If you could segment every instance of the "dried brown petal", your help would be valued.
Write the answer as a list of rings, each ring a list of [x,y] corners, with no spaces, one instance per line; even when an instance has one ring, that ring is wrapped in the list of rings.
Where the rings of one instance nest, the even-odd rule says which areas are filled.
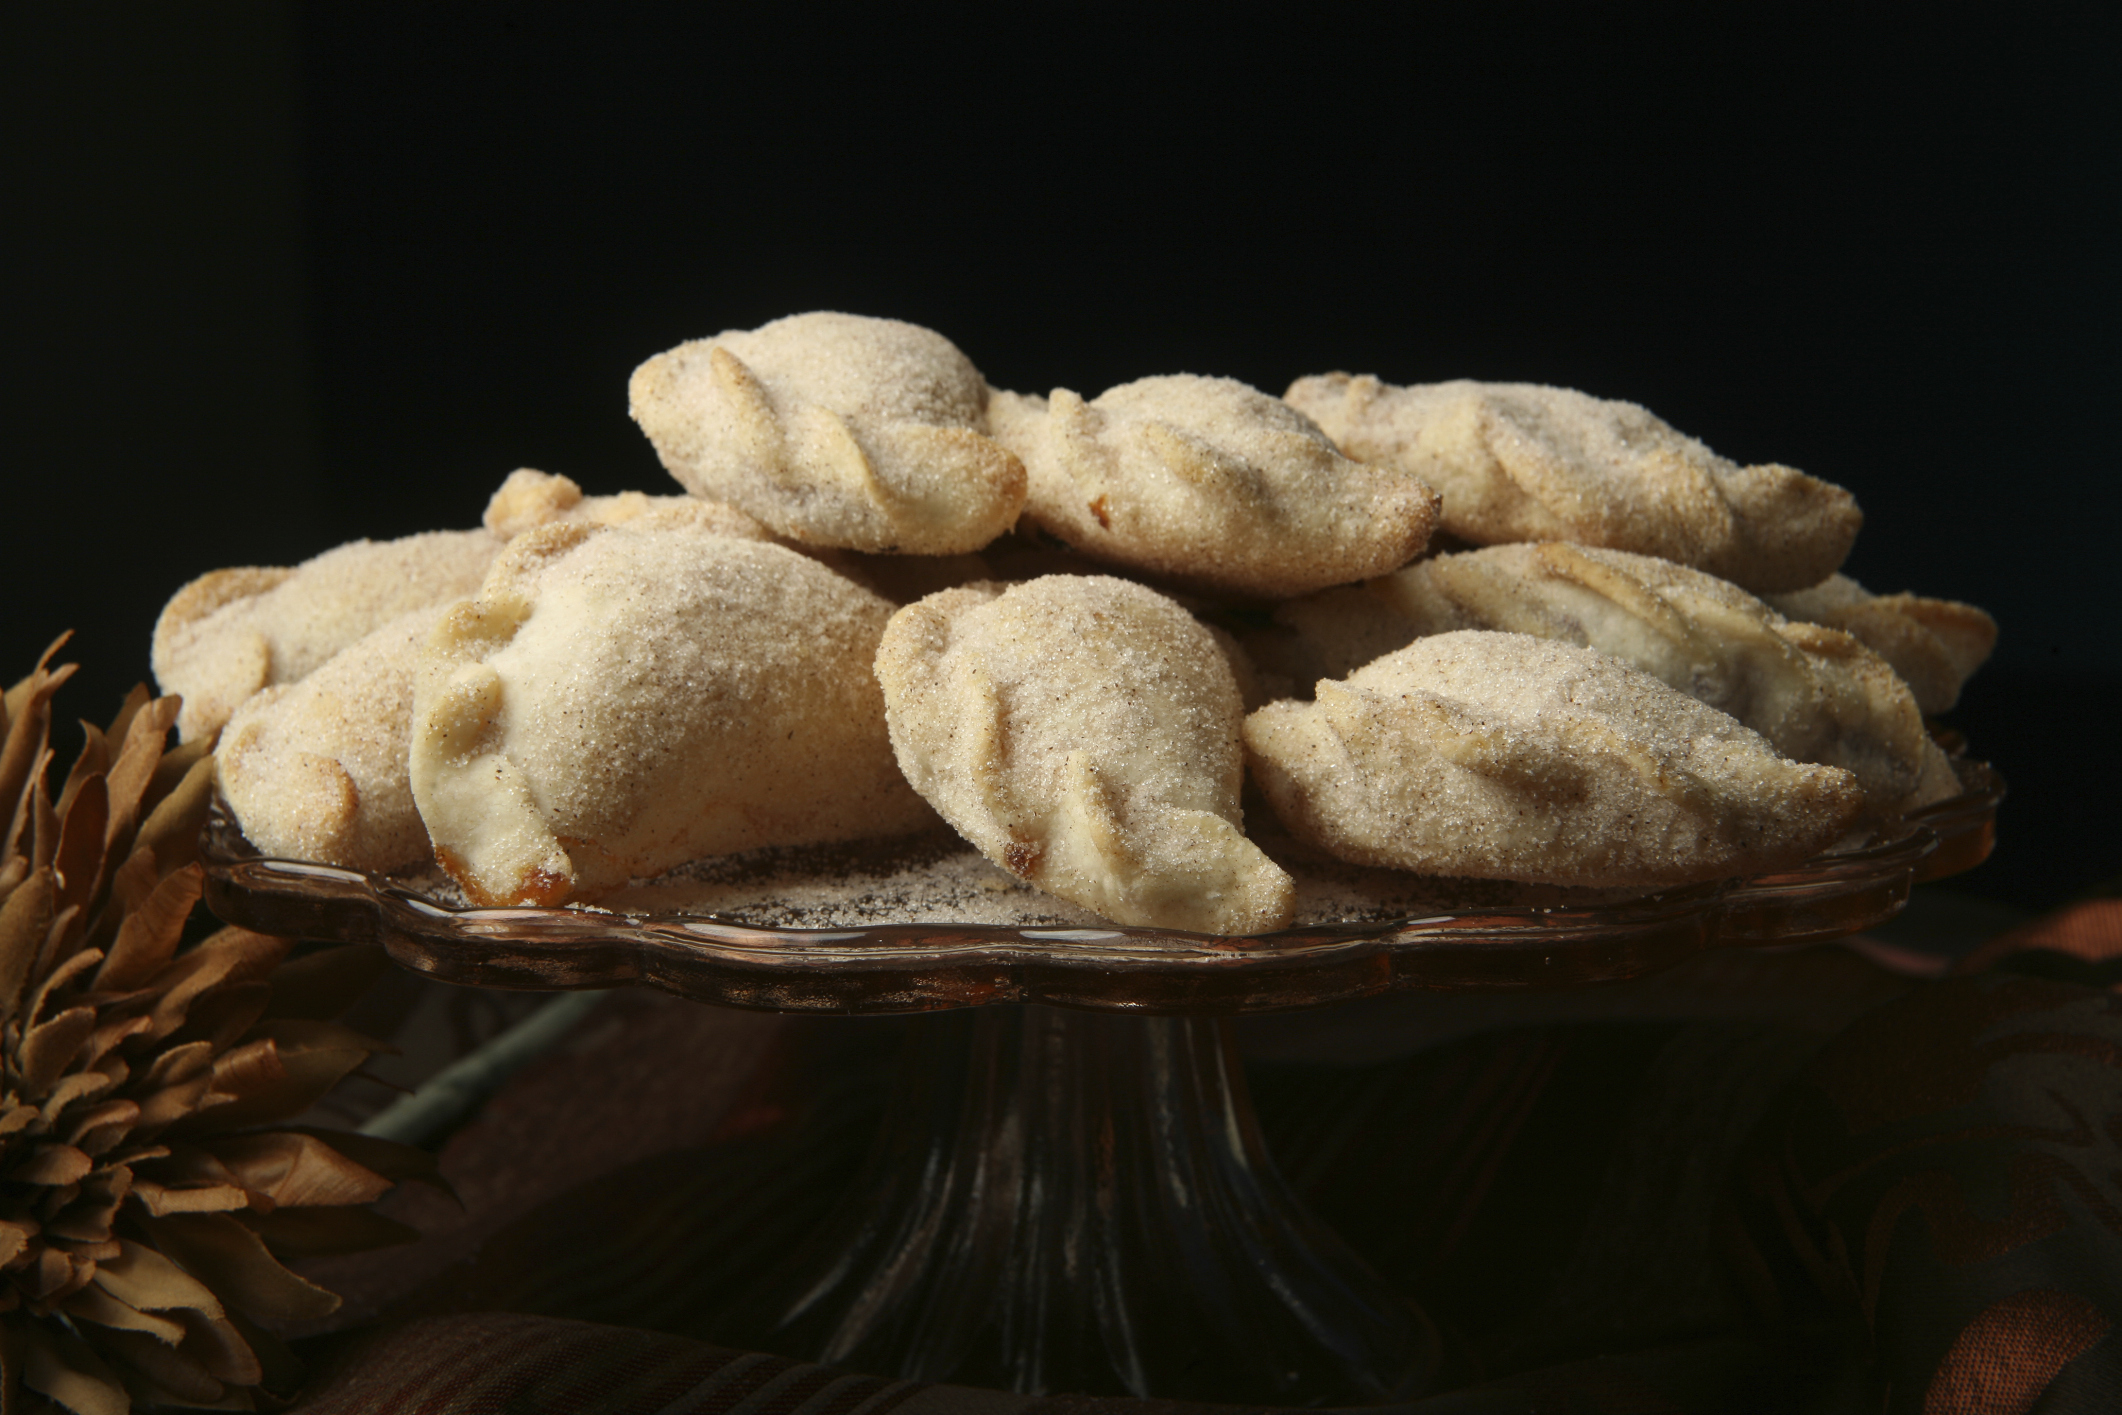
[[[210,757],[214,746],[214,737],[208,736],[181,743],[164,754],[154,773],[143,799],[143,806],[150,810],[171,794],[191,773],[197,763]]]
[[[62,819],[66,817],[74,800],[90,779],[101,779],[106,773],[110,760],[110,751],[104,735],[93,725],[84,721],[79,724],[84,734],[84,744],[61,787],[55,806]]]
[[[92,1007],[76,1007],[32,1028],[20,1045],[15,1064],[23,1089],[33,1095],[47,1092],[95,1029],[97,1014]]]
[[[289,1126],[288,1132],[312,1136],[369,1170],[390,1180],[395,1184],[409,1181],[426,1183],[454,1196],[454,1191],[440,1173],[438,1157],[430,1152],[391,1140],[345,1131],[327,1130],[305,1126]]]
[[[230,1184],[176,1188],[172,1188],[144,1178],[136,1178],[131,1194],[151,1215],[158,1217],[179,1213],[226,1212],[249,1208],[251,1197],[243,1188]]]
[[[157,1088],[191,1080],[210,1071],[214,1058],[214,1050],[210,1042],[202,1040],[172,1047],[158,1054],[143,1073],[140,1084],[145,1089]]]
[[[128,1240],[121,1240],[121,1257],[100,1263],[94,1282],[118,1300],[143,1311],[168,1311],[184,1308],[219,1316],[225,1309],[212,1290],[154,1249]]]
[[[329,1315],[340,1306],[340,1297],[290,1272],[273,1258],[258,1235],[225,1214],[183,1214],[141,1221],[157,1246],[202,1279],[232,1307],[255,1316],[282,1321],[316,1320]]]
[[[266,1373],[261,1367],[287,1355],[279,1342],[258,1332],[236,1313],[214,1316],[186,1309],[175,1314],[187,1331],[180,1349],[199,1362],[219,1380],[237,1385],[256,1385]]]
[[[54,1143],[43,1143],[34,1147],[7,1171],[5,1177],[9,1182],[51,1186],[71,1184],[86,1176],[95,1166],[90,1157],[72,1146]]]
[[[163,1392],[165,1402],[195,1405],[217,1401],[225,1394],[223,1384],[212,1376],[201,1363],[176,1348],[183,1330],[176,1322],[169,1323],[178,1333],[165,1342],[156,1335],[142,1335],[128,1331],[109,1332],[98,1344],[125,1366],[130,1366]]]
[[[39,1113],[47,1124],[54,1123],[65,1110],[76,1102],[96,1095],[109,1088],[113,1083],[110,1077],[98,1071],[81,1071],[63,1076],[53,1088]]]
[[[0,905],[0,1023],[13,1016],[33,964],[51,923],[56,886],[48,870],[37,870]]]
[[[108,927],[112,933],[128,914],[150,895],[162,877],[152,852],[144,849],[131,852],[112,876],[106,909]]]
[[[151,984],[161,991],[149,1013],[154,1021],[146,1036],[155,1041],[169,1036],[185,1024],[192,1001],[219,984],[246,980],[262,971],[269,975],[273,958],[286,952],[284,942],[237,930],[223,930],[165,965],[154,977]]]
[[[255,1355],[256,1360],[262,1368],[262,1379],[257,1383],[276,1388],[290,1388],[302,1375],[301,1363],[279,1338],[239,1312],[230,1311],[225,1320]]]
[[[82,1187],[82,1195],[52,1220],[47,1230],[52,1236],[87,1246],[76,1250],[81,1256],[94,1258],[99,1262],[108,1257],[116,1257],[120,1250],[111,1235],[111,1227],[129,1186],[106,1182],[99,1185],[98,1180],[113,1181],[118,1175],[92,1175]]]
[[[62,1307],[68,1315],[106,1327],[144,1332],[173,1347],[184,1336],[183,1328],[172,1319],[143,1312],[114,1298],[98,1284],[92,1283],[66,1300]]]
[[[127,1415],[131,1403],[117,1375],[80,1339],[35,1327],[27,1329],[23,1384],[45,1395],[77,1415]]]
[[[110,800],[110,825],[105,848],[112,854],[120,853],[125,839],[138,822],[143,800],[163,759],[162,749],[180,706],[174,698],[160,698],[130,718],[124,738],[112,738],[123,743],[106,777]]]
[[[202,1143],[235,1174],[245,1189],[269,1198],[275,1207],[335,1206],[368,1203],[392,1189],[392,1181],[369,1170],[313,1137],[285,1132],[221,1136]]]
[[[173,1124],[168,1131],[172,1138],[193,1138],[301,1114],[368,1058],[368,1050],[310,1050],[287,1052],[268,1040],[232,1052],[217,1061],[213,1076],[213,1089],[235,1098],[208,1111],[202,1110]]]
[[[212,1085],[212,1076],[208,1073],[197,1075],[140,1096],[141,1114],[135,1126],[135,1134],[152,1137],[165,1128],[193,1113],[206,1097]]]
[[[33,1024],[45,1016],[47,1004],[53,995],[75,976],[99,963],[101,955],[92,949],[72,955],[57,967],[43,974],[21,1015],[22,1022]],[[70,906],[54,923],[53,934],[60,931],[77,906]]]
[[[61,1250],[48,1246],[38,1250],[30,1275],[29,1290],[33,1296],[43,1300],[55,1299],[71,1282],[74,1274],[73,1265],[68,1255]]]
[[[196,848],[197,837],[211,803],[213,765],[211,757],[203,757],[190,767],[175,787],[154,806],[135,838],[135,848],[150,850],[164,872],[184,862],[184,857]]]
[[[130,1075],[130,1067],[113,1051],[128,1038],[146,1031],[152,1026],[152,1019],[146,1016],[120,1017],[100,1022],[80,1053],[83,1065],[108,1075],[114,1085]]]
[[[37,991],[32,993],[30,1002],[20,1011],[24,1023],[34,1021],[42,1013],[42,995],[49,991],[51,970],[59,959],[68,957],[74,951],[70,946],[77,934],[82,910],[79,904],[64,902],[64,881],[54,868],[54,882],[61,887],[54,901],[62,905],[53,918],[31,970],[31,978],[44,980],[35,984]]]
[[[47,753],[50,699],[75,671],[74,665],[64,665],[53,673],[40,670],[16,685],[6,695],[7,730],[4,742],[0,742],[0,813],[13,814],[35,772],[38,759]],[[18,833],[10,829],[10,841]]]
[[[40,868],[50,868],[53,864],[59,842],[59,819],[52,805],[46,784],[49,767],[55,754],[47,745],[39,754],[31,769],[31,788],[26,799],[27,809],[24,813],[28,822],[29,854],[33,864]]]
[[[103,732],[107,740],[122,742],[126,740],[132,718],[144,707],[155,700],[144,683],[136,683],[126,696],[118,712]],[[166,698],[159,701],[167,702],[171,700]]]
[[[203,892],[203,870],[195,863],[174,871],[155,885],[146,897],[128,910],[92,986],[99,992],[121,992],[145,986],[175,953],[184,925]]]
[[[205,1040],[218,1054],[248,1039],[270,999],[271,985],[265,982],[221,985],[208,991],[189,1007],[184,1026],[167,1040],[173,1043]]]
[[[135,1102],[125,1098],[105,1102],[90,1109],[73,1121],[71,1127],[61,1138],[93,1157],[106,1153],[128,1134],[139,1118],[142,1108]]]
[[[60,841],[55,863],[55,877],[60,886],[58,906],[86,909],[103,883],[104,836],[108,821],[108,792],[102,775],[88,777],[61,816]]]

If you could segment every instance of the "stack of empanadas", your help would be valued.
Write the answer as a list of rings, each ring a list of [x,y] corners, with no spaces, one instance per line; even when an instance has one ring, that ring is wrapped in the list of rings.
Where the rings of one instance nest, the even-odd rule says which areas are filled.
[[[1869,593],[1837,573],[1862,520],[1848,492],[1782,466],[1737,467],[1638,407],[1554,388],[1462,382],[1404,389],[1340,374],[1298,380],[1281,400],[1226,378],[1148,377],[1092,397],[999,391],[942,335],[899,322],[819,312],[680,346],[636,370],[631,410],[683,493],[586,496],[569,478],[519,470],[491,498],[481,529],[349,545],[293,569],[218,570],[178,592],[155,629],[154,665],[164,690],[183,694],[186,737],[216,733],[223,794],[261,850],[380,872],[438,864],[482,905],[581,903],[699,857],[953,828],[1002,870],[1122,924],[1234,935],[1287,926],[1307,852],[1416,874],[1562,885],[1660,887],[1790,866],[1829,846],[1863,818],[1908,813],[1958,792],[1958,776],[1924,726],[1990,651],[1995,625],[1968,605]]]

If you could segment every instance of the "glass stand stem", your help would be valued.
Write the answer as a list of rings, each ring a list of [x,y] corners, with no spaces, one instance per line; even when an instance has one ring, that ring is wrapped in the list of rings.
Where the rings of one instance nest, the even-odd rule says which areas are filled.
[[[865,1371],[1038,1393],[1071,1392],[1286,1404],[1366,1404],[1407,1398],[1427,1381],[1438,1359],[1434,1331],[1298,1202],[1267,1159],[1236,1060],[1217,1021],[1002,1005],[918,1018],[892,1107],[878,1142],[848,1198],[786,1267],[730,1308],[717,1335],[755,1347]]]

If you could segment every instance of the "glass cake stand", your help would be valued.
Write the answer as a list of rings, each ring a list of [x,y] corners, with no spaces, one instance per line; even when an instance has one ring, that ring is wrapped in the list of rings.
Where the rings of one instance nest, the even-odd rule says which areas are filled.
[[[783,1267],[729,1306],[715,1335],[726,1342],[873,1372],[1007,1389],[1285,1404],[1366,1405],[1410,1398],[1432,1383],[1441,1361],[1437,1332],[1301,1205],[1267,1157],[1221,1018],[1408,990],[1569,988],[1639,976],[1709,948],[1797,944],[1853,934],[1898,913],[1913,885],[1971,867],[1989,854],[2003,782],[1986,767],[1962,761],[1963,796],[1880,827],[1793,871],[1646,894],[1420,880],[1299,859],[1300,926],[1259,937],[1215,937],[1039,915],[1053,901],[1017,900],[1019,918],[980,901],[1021,887],[953,842],[768,853],[708,874],[687,901],[662,884],[599,909],[472,909],[435,879],[407,880],[260,856],[218,804],[205,829],[206,902],[222,919],[267,933],[380,944],[402,965],[447,982],[557,991],[643,983],[704,1003],[792,1012],[940,1014],[913,1028],[885,1127],[842,1207]],[[805,913],[787,904],[825,880],[874,883]],[[987,916],[971,922],[906,923],[925,903]]]

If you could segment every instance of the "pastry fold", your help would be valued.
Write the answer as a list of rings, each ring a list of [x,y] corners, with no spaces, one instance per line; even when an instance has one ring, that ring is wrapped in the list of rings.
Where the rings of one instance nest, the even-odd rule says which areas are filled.
[[[1602,653],[1518,634],[1464,631],[1416,641],[1339,681],[1321,681],[1315,702],[1273,702],[1246,718],[1249,766],[1283,823],[1297,836],[1348,861],[1433,875],[1589,886],[1665,886],[1779,869],[1799,863],[1839,837],[1863,809],[1863,793],[1845,770],[1791,762],[1737,721]]]
[[[183,696],[179,733],[187,741],[217,732],[244,701],[268,686],[297,682],[365,635],[409,612],[451,602],[475,591],[504,541],[482,530],[429,532],[386,542],[358,541],[335,548],[294,567],[248,567],[213,571],[185,585],[167,604],[154,628],[150,661],[161,691]]]
[[[1845,768],[1855,775],[1874,811],[1888,814],[1917,808],[1958,792],[1958,779],[1929,735],[1910,689],[1886,661],[1848,633],[1787,619],[1760,599],[1708,574],[1653,557],[1559,543],[1504,545],[1426,560],[1386,577],[1277,608],[1280,627],[1254,637],[1278,668],[1307,670],[1302,682],[1343,675],[1412,639],[1467,629],[1515,632],[1594,649],[1632,665],[1759,732],[1784,756]]]
[[[1288,405],[1234,380],[1176,375],[1148,378],[1108,390],[1092,401],[1058,388],[1046,400],[998,393],[989,412],[994,433],[1023,457],[1031,480],[1025,519],[1096,560],[1212,590],[1258,598],[1283,598],[1374,575],[1401,565],[1424,549],[1438,516],[1438,498],[1429,485],[1393,466],[1367,465],[1344,456],[1311,420]]]
[[[669,506],[605,528],[557,521],[514,539],[474,599],[449,608],[425,643],[418,672],[410,753],[410,785],[442,865],[481,903],[558,905],[694,859],[759,847],[892,835],[922,828],[934,819],[897,772],[886,734],[882,696],[869,669],[891,605],[794,550],[720,533],[708,511]]]
[[[1837,629],[1852,635],[1882,656],[1909,685],[1921,710],[1932,715],[1946,712],[1956,705],[1963,685],[1994,651],[1998,631],[1994,618],[1974,605],[1902,593],[1876,596],[1851,578],[1838,574],[1809,589],[1769,597],[1769,603],[1789,618]]]
[[[976,367],[948,340],[930,330],[897,321],[818,311],[683,344],[642,364],[630,379],[630,410],[671,474],[696,496],[730,502],[781,535],[813,545],[876,552],[945,555],[974,552],[1013,525],[1024,503],[1026,479],[1020,460],[986,434],[987,387]]]
[[[416,670],[422,645],[447,607],[439,605],[404,615],[349,646],[300,682],[263,689],[234,712],[215,751],[217,781],[249,840],[267,854],[378,872],[418,864],[431,857],[429,838],[412,796],[407,768]]]
[[[1011,587],[985,583],[929,596],[895,614],[876,658],[894,747],[907,779],[967,840],[1008,871],[1122,924],[1226,934],[1254,934],[1287,925],[1295,901],[1293,881],[1242,834],[1241,704],[1232,674],[1212,636],[1178,605],[1139,584],[1101,576],[1047,576]]]
[[[1848,491],[1782,465],[1739,466],[1637,405],[1555,387],[1466,381],[1395,388],[1373,377],[1337,373],[1299,379],[1285,393],[1286,400],[1313,418],[1352,457],[1394,463],[1435,486],[1443,496],[1442,529],[1471,544],[1557,540],[1647,554],[1699,568],[1759,594],[1815,585],[1841,566],[1862,523],[1862,516]]]

